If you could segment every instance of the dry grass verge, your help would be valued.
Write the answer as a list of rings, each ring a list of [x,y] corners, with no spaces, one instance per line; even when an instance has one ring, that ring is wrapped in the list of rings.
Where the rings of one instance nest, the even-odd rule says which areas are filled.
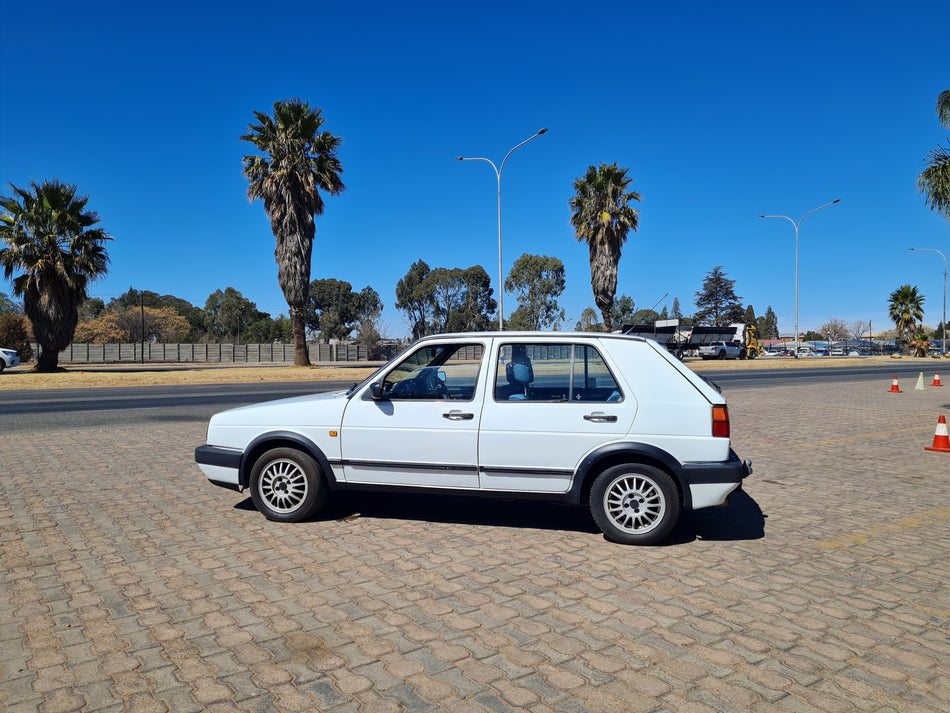
[[[245,367],[196,365],[80,365],[76,364],[56,373],[37,374],[27,365],[0,373],[0,390],[60,389],[67,388],[157,385],[173,385],[260,382],[362,380],[375,370],[370,367],[330,367],[318,366],[306,367],[284,366]]]

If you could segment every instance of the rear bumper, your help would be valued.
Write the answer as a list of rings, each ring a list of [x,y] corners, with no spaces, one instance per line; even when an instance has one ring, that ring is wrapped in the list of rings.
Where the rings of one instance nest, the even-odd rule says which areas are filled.
[[[696,484],[725,483],[739,483],[752,473],[752,465],[750,460],[741,460],[735,452],[730,449],[729,457],[726,461],[716,462],[683,463],[683,472],[687,482],[691,485]]]
[[[752,474],[752,465],[750,460],[741,460],[735,452],[730,449],[730,456],[726,461],[710,463],[687,463],[683,465],[683,472],[689,485],[691,506],[693,510],[721,505],[725,503],[730,493],[737,489],[745,478]]]

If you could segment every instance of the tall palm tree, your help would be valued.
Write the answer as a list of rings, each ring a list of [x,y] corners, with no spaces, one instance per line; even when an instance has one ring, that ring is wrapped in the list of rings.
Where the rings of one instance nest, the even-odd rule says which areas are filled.
[[[28,190],[11,185],[14,197],[0,196],[0,241],[6,245],[0,252],[0,262],[6,279],[12,279],[14,295],[23,299],[24,311],[31,322],[35,336],[41,347],[37,368],[41,371],[55,370],[58,365],[58,355],[72,340],[78,320],[78,308],[87,296],[87,284],[106,273],[109,260],[103,243],[112,239],[100,228],[91,228],[101,221],[95,212],[85,210],[89,197],[77,196],[77,187],[54,180],[37,185],[34,180]]]
[[[591,283],[595,301],[602,314],[604,331],[611,331],[611,312],[617,284],[617,271],[622,247],[630,230],[638,231],[639,210],[629,205],[633,201],[641,201],[640,194],[628,189],[633,179],[626,175],[628,170],[613,163],[590,166],[583,177],[575,179],[573,186],[577,194],[568,201],[572,212],[571,223],[578,241],[587,243],[590,255]]]
[[[306,366],[310,364],[305,333],[305,313],[309,291],[313,241],[315,232],[314,217],[323,213],[324,205],[320,189],[331,195],[339,194],[344,188],[341,178],[343,168],[336,154],[342,140],[327,131],[320,130],[324,122],[319,108],[311,109],[306,102],[296,98],[275,102],[273,116],[254,111],[258,123],[248,125],[248,132],[240,138],[253,144],[267,156],[244,156],[243,171],[249,182],[248,193],[249,200],[262,199],[276,243],[275,256],[278,267],[278,281],[289,307],[295,346],[295,365]]]
[[[917,188],[924,196],[929,208],[942,214],[950,221],[950,147],[944,147],[939,145],[927,155],[924,169],[916,179]],[[938,119],[943,126],[950,129],[950,90],[944,90],[938,97],[936,108]]]
[[[905,353],[909,353],[910,345],[915,336],[916,324],[923,319],[923,305],[925,301],[925,296],[919,294],[918,288],[909,284],[902,286],[890,294],[888,305],[889,317],[894,321],[899,337],[904,343]]]

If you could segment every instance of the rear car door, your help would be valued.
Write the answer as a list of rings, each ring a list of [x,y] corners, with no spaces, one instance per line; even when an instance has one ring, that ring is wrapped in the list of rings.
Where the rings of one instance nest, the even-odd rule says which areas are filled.
[[[479,444],[480,486],[484,489],[529,492],[567,492],[574,470],[585,454],[599,445],[619,439],[630,431],[637,409],[636,401],[609,358],[593,340],[569,343],[564,341],[498,339],[493,353],[489,376],[491,383],[482,414]]]

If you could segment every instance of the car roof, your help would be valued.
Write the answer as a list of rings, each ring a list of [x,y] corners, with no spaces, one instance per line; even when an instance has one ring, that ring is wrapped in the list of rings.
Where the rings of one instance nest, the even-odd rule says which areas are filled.
[[[537,339],[571,340],[578,339],[616,339],[634,341],[646,341],[645,337],[615,333],[591,332],[547,332],[525,331],[487,331],[483,332],[464,332],[430,335],[420,338],[417,342],[441,339],[501,338],[507,339],[509,338],[524,339],[528,338]]]

